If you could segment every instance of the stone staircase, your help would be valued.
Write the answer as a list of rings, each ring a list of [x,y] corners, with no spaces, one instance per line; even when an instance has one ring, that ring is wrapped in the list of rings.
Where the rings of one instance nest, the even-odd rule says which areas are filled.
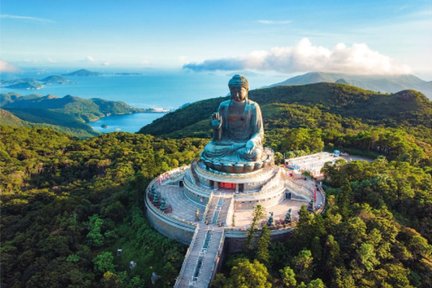
[[[196,171],[197,161],[198,160],[195,160],[191,163],[190,170],[191,171],[195,184],[199,186],[200,182],[200,180]]]
[[[223,227],[211,226],[199,224],[196,230],[189,248],[187,252],[179,275],[174,286],[175,287],[208,287],[216,271],[217,267],[223,247],[224,239],[224,231]]]
[[[216,207],[219,200],[219,197],[215,197],[213,196],[210,200],[209,204],[208,202],[208,207],[207,212],[204,219],[205,219],[204,223],[210,224],[212,220],[214,213],[217,207]]]
[[[232,204],[232,197],[227,197],[213,196],[208,204],[207,212],[204,218],[204,223],[198,223],[192,240],[185,257],[181,270],[174,287],[208,287],[216,272],[217,268],[223,248],[224,240],[224,228],[228,212]]]

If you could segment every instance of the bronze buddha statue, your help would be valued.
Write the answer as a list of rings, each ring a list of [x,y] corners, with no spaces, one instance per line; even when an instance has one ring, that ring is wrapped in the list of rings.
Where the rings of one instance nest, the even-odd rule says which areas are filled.
[[[214,130],[213,140],[206,145],[202,153],[201,158],[208,161],[217,162],[227,165],[235,163],[243,163],[245,164],[249,162],[260,161],[263,153],[263,145],[264,133],[262,115],[259,105],[255,102],[248,99],[248,94],[249,86],[246,78],[236,74],[228,83],[232,99],[224,101],[220,104],[217,112],[212,114],[211,121],[211,125]]]

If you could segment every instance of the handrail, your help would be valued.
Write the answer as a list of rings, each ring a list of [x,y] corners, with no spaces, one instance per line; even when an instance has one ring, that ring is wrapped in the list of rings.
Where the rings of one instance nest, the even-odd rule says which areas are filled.
[[[202,221],[205,222],[206,217],[210,206],[210,204],[213,198],[213,193],[210,193],[209,199],[205,209],[203,213]]]
[[[186,165],[179,167],[169,171],[165,172],[154,179],[155,181],[156,179],[158,180],[168,176],[168,178],[163,180],[165,182],[161,182],[161,184],[164,183],[171,181],[177,180],[176,177],[182,176],[183,173],[184,175],[185,170],[189,168],[190,165]]]
[[[209,194],[210,196],[212,192],[210,188],[209,189],[205,189],[199,186],[194,185],[190,183],[190,178],[189,180],[186,176],[184,183],[185,188],[190,188],[188,189],[203,197],[209,197]],[[210,194],[209,192],[210,190]]]
[[[187,260],[193,249],[197,236],[199,232],[199,223],[196,227],[195,231],[190,244],[185,255],[184,259]],[[179,287],[181,280],[181,276],[184,275],[185,270],[187,265],[187,262],[184,261],[180,271],[178,275],[179,275],[176,279],[176,281],[174,287]]]
[[[148,192],[158,179],[157,177],[150,182],[145,191],[145,194],[144,201],[147,207],[157,214],[162,218],[169,222],[175,223],[176,222],[172,220],[176,220],[182,223],[190,225],[195,226],[195,223],[192,222],[184,219],[182,219],[174,215],[170,216],[167,216],[164,212],[160,210],[155,206],[153,204],[150,200]]]
[[[219,244],[218,246],[214,257],[216,258],[219,257],[222,249],[220,248],[223,248],[223,244],[225,239],[224,231],[222,228],[221,231],[217,231],[221,233],[221,235],[219,239]],[[209,279],[207,282],[211,283],[210,282],[214,275],[217,265],[219,261],[213,261],[212,264],[211,272],[208,276],[207,279]]]
[[[282,170],[278,169],[276,173],[274,173],[274,174],[268,181],[268,182],[263,185],[260,192],[263,192],[268,191],[269,187],[272,186],[273,186],[275,180],[273,179],[275,179],[280,175],[280,171]]]
[[[145,202],[148,209],[149,209],[156,214],[166,222],[173,223],[182,226],[185,224],[189,226],[195,227],[195,224],[192,222],[188,221],[184,219],[179,218],[173,215],[172,217],[163,212],[156,207],[151,203],[150,199],[146,199]]]
[[[309,188],[310,187],[305,187],[305,186],[300,184],[293,181],[286,181],[285,184],[287,188],[290,188],[296,191],[297,193],[295,194],[309,195],[310,197],[311,192]]]

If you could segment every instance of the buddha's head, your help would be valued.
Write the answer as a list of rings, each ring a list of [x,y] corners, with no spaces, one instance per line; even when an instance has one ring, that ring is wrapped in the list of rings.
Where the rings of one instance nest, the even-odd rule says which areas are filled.
[[[228,84],[230,90],[231,96],[231,97],[234,101],[241,102],[245,101],[247,99],[248,95],[249,86],[248,81],[246,78],[237,74],[232,77]]]

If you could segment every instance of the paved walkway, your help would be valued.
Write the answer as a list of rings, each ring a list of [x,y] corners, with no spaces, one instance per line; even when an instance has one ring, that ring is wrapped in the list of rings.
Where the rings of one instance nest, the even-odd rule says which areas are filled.
[[[170,216],[177,218],[184,221],[195,222],[195,214],[197,209],[201,210],[200,211],[200,216],[204,211],[204,206],[200,206],[196,204],[185,196],[183,189],[175,185],[164,185],[160,186],[157,186],[160,192],[162,197],[166,199],[168,204],[171,205],[172,209]]]

